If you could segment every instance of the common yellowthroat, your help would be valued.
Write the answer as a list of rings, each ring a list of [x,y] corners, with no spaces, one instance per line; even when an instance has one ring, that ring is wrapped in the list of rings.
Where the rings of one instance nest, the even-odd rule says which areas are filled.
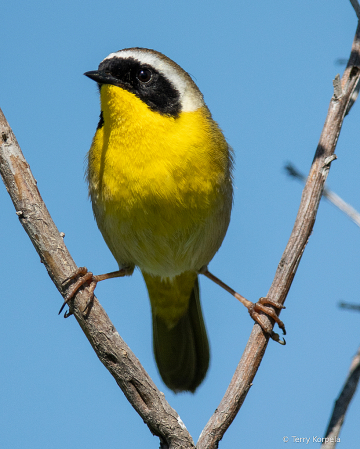
[[[256,316],[257,312],[265,312],[281,323],[272,309],[268,313],[261,304],[257,306],[234,292],[207,271],[207,266],[221,245],[229,224],[233,198],[232,175],[232,151],[204,102],[203,96],[191,77],[177,64],[157,51],[141,48],[129,48],[112,53],[103,60],[97,70],[84,74],[98,83],[101,105],[100,119],[88,156],[87,178],[92,205],[97,224],[108,246],[119,266],[119,271],[98,276],[87,273],[77,286],[92,280],[92,292],[97,282],[106,278],[132,274],[135,267],[139,267],[146,283],[151,303],[153,324],[153,346],[158,369],[165,384],[174,391],[195,391],[205,376],[209,365],[209,346],[200,303],[198,273],[203,273],[235,295],[249,310],[252,317],[262,324]],[[79,273],[85,274],[87,270],[82,268],[71,279]]]
[[[157,51],[141,48],[131,48],[112,53],[101,62],[97,71],[87,72],[87,76],[97,82],[100,90],[101,109],[100,120],[89,152],[87,175],[91,200],[97,224],[120,269],[125,269],[130,275],[136,266],[140,268],[146,283],[152,307],[154,352],[159,371],[165,384],[174,391],[195,390],[206,374],[209,362],[209,346],[201,310],[197,271],[209,263],[221,245],[229,224],[233,193],[231,172],[232,166],[232,151],[205,104],[201,93],[189,75],[177,64]]]

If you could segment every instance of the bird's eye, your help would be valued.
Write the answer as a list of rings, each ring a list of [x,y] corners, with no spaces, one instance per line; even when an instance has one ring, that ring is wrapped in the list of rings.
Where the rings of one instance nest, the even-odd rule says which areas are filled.
[[[145,68],[146,69],[140,69],[137,74],[137,79],[143,83],[147,83],[151,79],[152,75],[152,73],[149,69]]]

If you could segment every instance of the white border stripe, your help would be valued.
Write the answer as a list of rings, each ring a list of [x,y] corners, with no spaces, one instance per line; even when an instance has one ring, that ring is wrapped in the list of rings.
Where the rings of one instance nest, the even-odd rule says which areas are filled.
[[[109,54],[104,60],[110,59],[115,57],[124,59],[132,57],[142,63],[150,65],[169,80],[180,93],[180,100],[182,107],[182,111],[187,112],[194,111],[203,106],[204,106],[203,96],[195,84],[184,70],[177,66],[168,58],[164,56],[160,57],[157,53],[147,49],[129,49],[121,50],[117,52]]]

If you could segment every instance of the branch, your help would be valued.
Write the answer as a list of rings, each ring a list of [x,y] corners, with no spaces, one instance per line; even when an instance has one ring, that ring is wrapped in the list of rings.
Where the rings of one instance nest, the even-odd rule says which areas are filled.
[[[354,223],[360,227],[360,214],[352,206],[347,203],[340,197],[325,186],[323,190],[322,196],[326,198],[334,205],[343,212],[351,219],[355,222]],[[290,163],[285,166],[285,168],[289,175],[306,183],[306,177],[300,172]],[[360,86],[360,83],[357,85]]]
[[[360,304],[353,304],[344,302],[340,302],[339,305],[340,308],[351,310],[360,311]]]
[[[71,306],[71,310],[100,360],[110,372],[129,401],[145,422],[153,434],[160,437],[163,448],[194,448],[193,440],[175,410],[172,409],[133,353],[120,336],[96,298],[91,309],[84,316],[83,312],[89,298],[88,288],[78,292]],[[20,221],[32,242],[53,281],[61,294],[65,296],[67,291],[61,284],[77,267],[70,255],[41,197],[34,178],[11,129],[0,108],[0,173],[13,202]]]
[[[299,263],[314,225],[318,207],[331,162],[335,158],[334,152],[345,114],[353,92],[360,78],[360,25],[358,24],[349,60],[341,81],[341,93],[338,88],[336,93],[331,100],[326,120],[305,187],[303,192],[299,209],[291,236],[279,263],[274,279],[267,296],[271,300],[283,304],[286,298]],[[235,417],[245,398],[262,359],[268,342],[268,337],[264,335],[259,325],[255,324],[244,352],[235,373],[223,399],[210,419],[201,434],[196,447],[200,449],[216,449],[220,440]],[[273,326],[266,316],[267,326]]]
[[[342,390],[338,398],[335,402],[333,412],[327,429],[325,435],[324,441],[320,448],[332,449],[335,448],[345,417],[346,412],[349,405],[356,390],[360,376],[360,347],[357,353],[353,359],[350,368],[349,373]]]
[[[360,6],[358,2],[358,0],[350,0],[351,3],[353,7],[358,18],[359,21],[360,19]]]

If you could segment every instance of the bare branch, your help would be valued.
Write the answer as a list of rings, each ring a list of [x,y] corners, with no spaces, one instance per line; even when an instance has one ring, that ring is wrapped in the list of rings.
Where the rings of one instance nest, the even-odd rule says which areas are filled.
[[[360,304],[353,304],[344,302],[340,302],[339,305],[340,308],[351,310],[360,311]]]
[[[331,162],[334,158],[334,152],[345,114],[352,94],[360,78],[360,25],[358,24],[349,60],[341,81],[342,94],[341,98],[332,97],[325,123],[305,187],[303,191],[301,202],[292,233],[278,266],[274,279],[267,296],[271,300],[283,304],[285,300],[314,224],[325,181],[329,171]],[[199,439],[196,448],[201,449],[216,449],[220,440],[236,415],[245,398],[262,359],[269,339],[263,333],[259,325],[255,324],[242,357],[224,397],[205,427]],[[265,316],[263,320],[269,320]]]
[[[351,3],[359,20],[360,20],[360,6],[358,2],[358,0],[350,0]]]
[[[327,429],[325,434],[325,438],[321,448],[331,449],[335,448],[345,417],[346,412],[348,407],[357,388],[360,376],[360,347],[352,361],[348,375],[342,390],[338,398],[335,402],[333,412]]]
[[[323,197],[326,197],[329,201],[352,219],[356,225],[360,226],[360,213],[355,210],[352,206],[347,203],[340,197],[325,186],[323,190]],[[305,183],[306,182],[306,178],[302,173],[297,170],[295,166],[289,163],[285,167],[289,175]],[[357,84],[360,85],[360,83]]]
[[[96,298],[90,311],[83,313],[88,300],[88,288],[78,293],[70,306],[74,315],[100,360],[110,372],[129,401],[148,426],[152,433],[160,437],[163,447],[174,448],[194,448],[193,440],[175,410],[172,409],[165,399],[164,394],[159,391],[136,357],[120,336]],[[61,283],[66,278],[77,268],[66,247],[62,237],[55,225],[41,197],[34,178],[17,142],[15,137],[0,109],[0,171],[4,182],[13,202],[20,221],[40,256],[51,278],[63,296],[67,293]]]

